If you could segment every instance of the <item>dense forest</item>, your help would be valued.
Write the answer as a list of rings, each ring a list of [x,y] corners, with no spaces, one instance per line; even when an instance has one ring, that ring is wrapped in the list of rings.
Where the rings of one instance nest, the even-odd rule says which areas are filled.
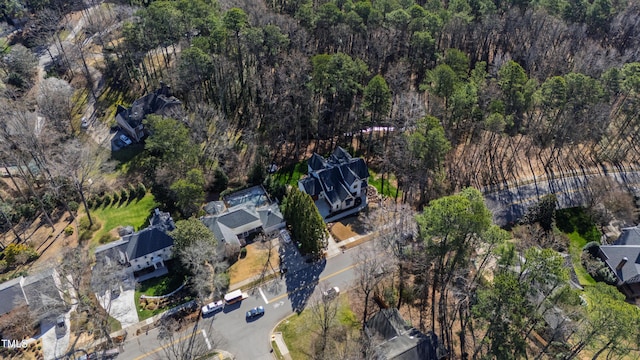
[[[611,0],[418,0],[251,0],[111,0],[0,0],[4,26],[0,122],[0,166],[9,177],[0,188],[0,228],[20,242],[25,233],[16,225],[37,217],[52,227],[57,213],[84,208],[91,228],[91,205],[112,186],[149,187],[162,207],[185,219],[197,214],[205,193],[218,194],[229,187],[263,183],[272,163],[278,167],[281,182],[287,182],[294,166],[314,151],[326,155],[338,145],[366,158],[370,168],[398,189],[390,196],[422,212],[397,215],[418,220],[413,231],[420,240],[396,249],[398,277],[412,280],[395,284],[397,306],[413,301],[419,309],[419,328],[435,330],[448,349],[462,358],[521,358],[534,353],[525,341],[543,322],[535,312],[545,304],[568,304],[578,321],[566,344],[548,342],[538,353],[571,360],[588,348],[594,356],[617,356],[638,348],[626,304],[608,287],[596,285],[587,292],[609,307],[584,315],[577,293],[565,289],[568,275],[561,268],[564,260],[547,249],[508,246],[510,234],[492,224],[477,188],[542,176],[633,165],[639,161],[638,135],[640,127],[640,2]],[[106,152],[96,129],[115,126],[116,105],[126,105],[166,83],[185,108],[173,117],[148,116],[144,124],[152,135],[122,154]],[[470,250],[484,248],[487,254],[500,251],[495,277],[485,283],[468,270],[471,262],[490,260]],[[527,228],[527,239],[553,237],[550,228]],[[538,305],[528,301],[532,283],[543,284]],[[266,188],[283,196],[285,190],[269,177]],[[517,273],[507,271],[526,258],[526,265]],[[82,130],[87,117],[92,124],[88,131]]]

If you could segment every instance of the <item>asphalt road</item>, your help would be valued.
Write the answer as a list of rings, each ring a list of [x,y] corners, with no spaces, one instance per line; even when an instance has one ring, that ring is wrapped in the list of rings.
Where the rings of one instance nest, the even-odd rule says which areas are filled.
[[[557,196],[559,208],[566,208],[584,205],[588,197],[588,191],[589,185],[594,179],[605,176],[612,178],[627,188],[632,192],[637,194],[640,187],[640,171],[617,171],[613,172],[604,172],[593,174],[587,173],[583,174],[559,175],[552,179],[547,179],[539,181],[531,180],[521,185],[513,186],[504,189],[494,190],[486,187],[483,191],[486,205],[493,212],[495,224],[504,225],[515,222],[521,218],[529,207],[537,203],[540,197],[553,193]]]
[[[350,288],[356,276],[352,252],[357,251],[357,247],[325,261],[310,264],[306,263],[299,264],[297,269],[290,269],[284,278],[271,281],[258,288],[249,290],[249,297],[241,302],[229,306],[212,316],[201,319],[197,326],[195,340],[199,346],[207,346],[207,342],[213,348],[224,349],[235,355],[237,360],[273,360],[271,353],[270,335],[278,322],[322,296],[320,288],[337,286],[343,290]],[[157,338],[159,329],[153,329],[146,334],[129,339],[124,346],[124,352],[118,357],[123,359],[146,360],[166,358],[161,342]],[[252,321],[247,321],[245,315],[247,310],[262,305],[266,314]],[[187,341],[192,330],[175,336],[176,340]]]

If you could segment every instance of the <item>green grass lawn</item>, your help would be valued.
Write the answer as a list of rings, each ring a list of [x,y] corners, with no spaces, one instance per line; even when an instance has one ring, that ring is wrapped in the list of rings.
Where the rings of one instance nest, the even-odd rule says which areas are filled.
[[[141,295],[154,296],[159,296],[168,294],[172,292],[182,285],[184,281],[184,276],[175,272],[170,271],[168,275],[148,280],[141,283],[139,285],[135,292],[134,299],[139,319],[141,321],[168,310],[166,307],[160,307],[153,310],[142,309],[139,301]]]
[[[150,216],[152,211],[157,205],[152,194],[148,193],[142,198],[120,204],[112,205],[106,207],[102,206],[92,211],[92,216],[98,219],[102,226],[93,236],[95,243],[103,235],[120,226],[132,225],[138,231],[147,221]]]
[[[284,340],[286,344],[292,359],[310,359],[309,354],[312,354],[311,348],[317,332],[318,326],[312,316],[311,311],[308,307],[298,315],[293,315],[285,320],[277,326],[276,331],[282,332]],[[360,322],[350,308],[346,296],[342,295],[339,299],[340,303],[338,309],[337,320],[340,324],[351,328],[356,335],[360,330]],[[300,334],[309,334],[312,336],[300,336]]]
[[[586,239],[580,235],[577,231],[575,231],[567,235],[570,241],[569,250],[574,269],[581,285],[595,285],[596,281],[588,273],[582,265],[581,260],[581,255],[583,247],[587,244]]]
[[[300,178],[305,174],[307,174],[307,162],[305,159],[304,161],[282,168],[276,172],[276,179],[283,184],[287,184],[292,186],[297,187],[297,183]]]
[[[397,187],[392,185],[391,182],[395,182],[396,179],[394,174],[389,173],[385,175],[384,184],[384,189],[382,189],[382,176],[369,168],[370,175],[368,183],[376,188],[379,194],[389,197],[395,197],[396,195]],[[398,190],[398,197],[402,197],[402,192]]]
[[[582,265],[581,260],[582,249],[587,243],[592,241],[599,242],[600,237],[600,233],[597,228],[584,209],[579,207],[559,210],[556,215],[556,225],[560,231],[567,235],[569,239],[569,251],[575,272],[581,285],[594,285],[596,282],[588,273]]]

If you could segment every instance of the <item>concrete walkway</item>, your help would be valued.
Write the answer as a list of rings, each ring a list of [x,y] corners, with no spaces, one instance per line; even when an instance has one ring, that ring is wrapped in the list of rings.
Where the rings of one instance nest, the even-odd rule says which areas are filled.
[[[275,342],[278,349],[283,358],[287,360],[292,360],[291,356],[285,343],[281,332],[276,332],[271,336],[271,340]],[[276,357],[274,353],[274,358]]]

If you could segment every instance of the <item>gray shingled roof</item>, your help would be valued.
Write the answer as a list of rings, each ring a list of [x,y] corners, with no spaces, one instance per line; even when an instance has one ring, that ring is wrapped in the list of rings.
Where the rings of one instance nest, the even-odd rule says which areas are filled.
[[[126,251],[129,260],[136,259],[171,246],[174,244],[174,240],[163,230],[155,227],[150,227],[133,234],[123,237],[123,240],[128,240]]]
[[[370,176],[368,168],[365,162],[362,158],[355,158],[357,159],[352,159],[348,164],[349,168],[355,173],[355,175],[362,179],[368,178]]]
[[[352,160],[352,158],[350,154],[343,148],[339,146],[338,146],[329,158],[329,162],[331,162],[337,165],[340,164],[347,163]]]
[[[25,280],[22,276],[0,284],[0,315],[3,315],[9,312],[18,307],[26,305],[27,301],[21,285],[21,282]]]
[[[438,349],[439,345],[437,337],[431,332],[424,334],[408,325],[404,322],[397,309],[382,309],[366,322],[366,327],[367,333],[374,343],[376,352],[375,359],[414,360],[434,360],[438,359]]]
[[[261,226],[259,217],[255,211],[244,207],[233,210],[231,210],[227,213],[223,214],[218,217],[218,222],[226,226],[231,229],[236,233],[240,233],[252,230],[256,228]]]
[[[636,245],[601,245],[600,249],[607,259],[605,261],[621,282],[626,283],[631,283],[640,282],[640,246]],[[616,269],[625,256],[627,261],[620,270]]]
[[[337,167],[333,167],[316,172],[324,188],[325,195],[331,203],[341,202],[350,197],[350,194],[343,184],[344,181],[340,172]]]
[[[614,245],[636,245],[640,246],[640,229],[637,225],[636,227],[631,227],[622,229],[622,232],[620,236],[614,243]]]
[[[308,161],[307,163],[308,167],[309,168],[314,171],[316,171],[322,169],[326,166],[325,159],[321,156],[316,153],[313,153],[311,157]]]
[[[300,183],[303,185],[305,192],[311,196],[316,196],[320,194],[322,190],[320,182],[314,177],[310,176],[300,180]]]
[[[258,209],[257,211],[259,215],[263,228],[270,228],[277,225],[284,223],[284,218],[277,205],[278,204],[272,204],[270,206]]]

